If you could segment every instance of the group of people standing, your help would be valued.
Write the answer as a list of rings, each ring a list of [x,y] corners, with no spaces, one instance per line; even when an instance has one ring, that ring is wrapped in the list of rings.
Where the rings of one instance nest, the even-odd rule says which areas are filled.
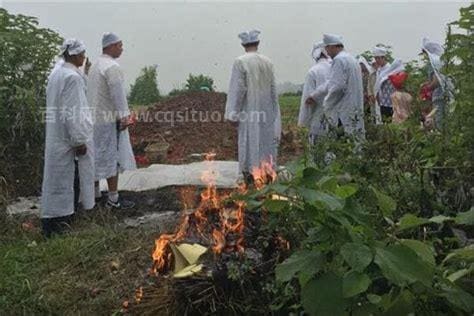
[[[81,41],[74,39],[67,39],[62,46],[60,54],[61,58],[49,75],[47,88],[46,131],[44,173],[42,187],[41,215],[43,231],[46,236],[61,232],[69,223],[80,202],[84,210],[93,209],[96,199],[101,199],[99,180],[107,179],[108,191],[105,203],[105,207],[119,209],[134,207],[134,203],[120,198],[117,190],[119,172],[136,168],[135,160],[127,128],[132,122],[126,96],[125,82],[122,70],[116,60],[123,52],[122,42],[118,36],[112,33],[105,33],[102,39],[102,54],[91,66],[87,61],[84,73],[78,68],[84,65],[86,48]]]
[[[371,51],[373,58],[370,62],[363,56],[359,56],[357,60],[345,52],[342,37],[335,35],[325,35],[323,42],[313,45],[312,56],[315,62],[308,72],[303,89],[299,115],[298,125],[309,127],[310,143],[314,144],[318,138],[327,136],[332,126],[342,125],[346,134],[363,138],[364,132],[364,118],[377,124],[381,124],[385,122],[402,123],[412,114],[412,106],[413,96],[404,90],[404,85],[409,75],[405,70],[401,59],[396,59],[390,63],[388,49],[382,46],[376,46]],[[447,101],[452,88],[449,81],[441,72],[442,64],[440,59],[443,53],[442,46],[425,38],[422,44],[422,53],[427,57],[429,70],[427,80],[420,88],[420,97],[424,100],[431,101],[432,107],[422,119],[427,122],[434,120],[435,127],[440,127],[444,116]],[[332,100],[346,97],[353,96],[346,105],[338,107],[334,105]],[[333,120],[337,112],[338,121]],[[339,90],[339,95],[333,93]],[[339,46],[333,47],[334,42]],[[328,39],[332,37],[333,41]]]
[[[112,33],[105,33],[102,39],[103,53],[91,66],[87,61],[84,73],[79,69],[85,62],[85,46],[81,41],[73,39],[66,40],[61,49],[62,61],[55,66],[49,77],[47,89],[47,111],[53,115],[46,122],[46,142],[41,214],[44,232],[47,236],[62,229],[71,220],[79,201],[86,210],[94,207],[97,198],[101,198],[99,180],[107,179],[108,189],[105,205],[109,208],[123,209],[133,207],[134,203],[120,198],[117,190],[119,173],[125,170],[134,170],[136,166],[127,128],[132,122],[127,99],[123,73],[116,60],[123,53],[122,42],[118,36]],[[364,117],[368,114],[375,123],[390,119],[397,123],[404,121],[410,114],[411,96],[403,91],[403,83],[408,77],[400,60],[388,63],[386,48],[378,46],[373,49],[374,60],[369,63],[363,56],[357,59],[346,51],[343,38],[339,35],[324,34],[321,42],[313,46],[312,55],[315,62],[307,74],[302,95],[298,124],[309,128],[309,142],[314,145],[320,138],[335,135],[352,136],[359,142],[365,139]],[[238,131],[238,151],[239,169],[248,185],[254,181],[252,171],[264,161],[276,167],[278,150],[281,134],[281,117],[273,65],[269,58],[258,53],[260,31],[253,30],[238,34],[245,52],[235,60],[232,68],[225,110],[225,119],[234,122]],[[441,56],[443,52],[441,45],[424,39],[421,51],[429,58],[430,69],[428,81],[422,87],[423,94],[432,99],[436,124],[440,125],[445,109],[446,77],[441,74]]]
[[[390,63],[388,49],[382,46],[377,46],[371,51],[374,59],[370,62],[362,56],[357,59],[345,50],[344,40],[341,36],[333,34],[324,34],[321,42],[314,45],[311,55],[315,63],[308,71],[303,88],[298,121],[298,125],[309,128],[309,143],[313,145],[322,137],[349,136],[360,142],[365,138],[365,120],[379,124],[389,121],[400,124],[411,115],[411,104],[413,97],[404,90],[404,83],[408,77],[401,60],[397,59]],[[238,123],[238,141],[239,167],[247,183],[252,183],[252,170],[259,167],[264,160],[276,167],[278,145],[280,140],[281,120],[273,66],[270,60],[258,52],[260,31],[255,30],[238,34],[246,54],[237,58],[233,65],[226,105],[226,118]],[[435,116],[436,125],[440,127],[445,109],[447,78],[441,74],[441,57],[443,50],[440,44],[424,39],[421,52],[429,58],[429,79],[422,85],[421,90],[431,92],[429,97],[433,104],[433,111],[426,115],[426,121]],[[251,115],[257,113],[264,115]]]

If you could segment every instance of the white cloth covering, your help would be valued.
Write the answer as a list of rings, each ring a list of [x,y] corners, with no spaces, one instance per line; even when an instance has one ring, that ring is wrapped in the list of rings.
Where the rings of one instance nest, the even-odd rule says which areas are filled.
[[[432,41],[427,38],[423,38],[422,45],[422,50],[426,52],[428,56],[431,67],[438,80],[440,84],[441,92],[442,95],[446,94],[448,95],[448,99],[453,100],[453,96],[454,86],[451,80],[441,73],[441,71],[443,64],[441,57],[443,55],[444,51],[443,47],[438,43]]]
[[[387,55],[388,53],[388,49],[382,46],[375,46],[372,51],[372,55],[375,57],[383,57]]]
[[[241,40],[241,44],[245,45],[247,44],[259,42],[259,37],[260,31],[256,30],[251,30],[249,31],[241,32],[238,36]]]
[[[343,50],[333,59],[326,88],[327,92],[323,105],[325,117],[332,126],[337,127],[339,122],[343,124],[344,132],[348,135],[352,135],[359,139],[365,138],[365,130],[363,116],[363,87],[362,76],[359,65],[356,59],[344,50]]]
[[[321,55],[324,55],[325,57],[330,59],[330,58],[325,48],[325,46],[323,42],[319,42],[319,43],[314,44],[311,54],[311,55],[315,62],[317,62],[321,57]]]
[[[324,34],[323,37],[323,42],[325,46],[336,45],[344,45],[344,42],[342,36],[334,34]]]
[[[111,32],[106,32],[108,33],[104,33],[102,39],[102,48],[106,48],[106,47],[117,43],[121,41],[121,39],[115,34]]]
[[[317,61],[315,65],[311,67],[306,76],[301,99],[298,121],[298,125],[301,126],[308,127],[310,135],[318,136],[325,135],[326,131],[326,128],[324,120],[323,102],[327,92],[326,83],[331,66],[331,63],[330,59],[322,58]],[[311,96],[316,101],[316,105],[306,105],[305,100]]]
[[[108,178],[112,177],[125,170],[132,170],[136,169],[136,165],[130,139],[128,130],[118,132],[117,127],[117,121],[122,118],[127,117],[130,113],[126,97],[124,76],[118,63],[111,57],[105,54],[100,56],[92,66],[89,72],[88,83],[88,101],[95,114],[94,131],[95,162],[96,180]]]
[[[258,167],[262,160],[270,160],[276,166],[277,151],[281,133],[281,120],[280,111],[276,89],[273,65],[267,57],[256,52],[251,52],[238,57],[233,64],[226,106],[225,118],[232,121],[239,122],[238,131],[238,146],[239,168],[241,172],[251,172],[254,167]]]
[[[366,68],[369,73],[370,74],[374,72],[374,69],[373,68],[369,63],[364,56],[359,56],[358,60],[359,62],[359,64],[363,64]]]
[[[63,43],[61,47],[60,52],[61,55],[65,53],[67,51],[69,55],[73,56],[74,55],[78,55],[84,52],[85,52],[86,48],[83,42],[77,39],[71,38],[70,39],[66,39]]]
[[[81,199],[84,209],[91,209],[94,205],[94,173],[92,135],[92,114],[88,105],[86,95],[85,79],[77,68],[68,62],[54,70],[49,77],[47,88],[46,133],[44,173],[42,187],[41,218],[50,218],[67,216],[74,213],[74,195],[75,147],[85,144],[87,148],[87,154],[78,157],[79,171],[81,186]]]
[[[375,85],[374,90],[376,97],[378,93],[379,93],[383,83],[389,79],[388,77],[393,74],[403,71],[405,70],[402,60],[398,59],[395,59],[392,64],[388,63],[383,67],[380,67],[377,71],[377,76]]]

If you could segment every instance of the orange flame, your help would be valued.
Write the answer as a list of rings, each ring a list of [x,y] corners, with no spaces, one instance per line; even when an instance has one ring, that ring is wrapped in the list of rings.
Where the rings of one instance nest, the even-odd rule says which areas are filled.
[[[169,246],[170,242],[176,242],[181,240],[185,237],[188,226],[189,216],[184,216],[182,221],[176,233],[174,234],[162,234],[159,238],[155,240],[155,248],[152,254],[153,262],[152,273],[156,274],[157,272],[165,270],[168,266],[171,260],[171,252]]]
[[[222,234],[222,232],[216,229],[214,229],[212,233],[214,242],[214,247],[213,245],[212,250],[215,252],[213,253],[219,254],[221,253],[225,246],[226,242],[224,234]]]
[[[159,238],[155,240],[155,247],[152,254],[153,262],[152,273],[162,272],[170,268],[172,252],[168,244],[182,241],[186,238],[189,231],[195,230],[204,240],[209,242],[213,252],[217,254],[224,252],[231,252],[235,251],[240,253],[244,252],[245,207],[245,203],[237,200],[235,208],[224,208],[222,201],[228,196],[218,194],[216,186],[218,173],[213,170],[212,165],[215,154],[210,153],[206,155],[207,170],[202,174],[201,179],[206,185],[205,189],[201,194],[201,200],[195,212],[189,216],[184,216],[177,230],[174,234],[162,234]],[[252,174],[254,177],[257,189],[261,189],[268,183],[275,181],[276,177],[276,173],[273,168],[273,164],[271,158],[267,161],[262,161],[260,167],[253,169]],[[209,223],[210,216],[216,216],[220,219],[218,223]],[[241,194],[247,192],[247,186],[240,186],[238,190]],[[233,240],[229,241],[229,236],[233,236]],[[190,217],[194,218],[190,222]]]
[[[251,172],[252,175],[254,179],[254,183],[257,190],[261,190],[264,186],[275,181],[277,177],[277,174],[275,170],[274,171],[274,166],[272,157],[270,156],[271,157],[267,160],[262,160],[260,164],[260,167],[254,167]]]

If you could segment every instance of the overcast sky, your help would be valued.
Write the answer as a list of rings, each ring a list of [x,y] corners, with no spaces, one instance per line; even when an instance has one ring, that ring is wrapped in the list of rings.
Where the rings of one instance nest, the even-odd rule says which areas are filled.
[[[236,34],[241,31],[253,28],[261,30],[261,52],[273,60],[276,69],[277,81],[301,83],[312,62],[310,54],[313,43],[319,41],[324,33],[337,33],[344,37],[348,51],[357,54],[372,47],[378,42],[393,46],[395,56],[407,61],[418,58],[422,38],[426,36],[444,43],[446,24],[457,19],[460,7],[466,6],[471,1],[347,1],[343,2],[295,1],[262,2],[220,1],[174,1],[139,2],[133,1],[100,1],[78,2],[65,0],[45,2],[32,1],[0,0],[0,5],[12,13],[19,13],[38,17],[41,26],[51,28],[64,37],[75,37],[83,40],[87,47],[87,54],[93,61],[101,52],[100,40],[103,32],[113,31],[123,39],[125,51],[119,61],[123,68],[128,82],[132,83],[143,66],[155,64],[159,65],[158,82],[163,93],[183,84],[190,73],[210,75],[214,79],[218,90],[226,91],[228,83],[230,69],[234,58],[243,52]]]

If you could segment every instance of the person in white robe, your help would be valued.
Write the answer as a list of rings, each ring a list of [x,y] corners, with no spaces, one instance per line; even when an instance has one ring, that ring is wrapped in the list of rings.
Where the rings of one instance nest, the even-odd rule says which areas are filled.
[[[446,104],[453,100],[454,90],[454,86],[447,76],[446,76],[441,72],[443,65],[441,58],[444,52],[443,47],[438,43],[432,41],[425,37],[422,42],[422,54],[426,56],[428,60],[428,80],[421,86],[425,86],[432,91],[432,102],[434,114],[430,115],[435,117],[434,118],[435,127],[439,129],[442,127],[442,123],[446,112]]]
[[[239,169],[244,174],[244,179],[248,184],[253,181],[251,174],[254,168],[258,168],[263,161],[271,163],[274,168],[277,162],[277,154],[281,131],[281,119],[273,65],[269,58],[258,52],[259,40],[259,31],[254,30],[240,33],[241,43],[245,50],[245,54],[237,58],[234,62],[232,70],[226,104],[225,119],[238,123],[238,151]]]
[[[94,190],[93,129],[92,114],[86,98],[86,85],[84,75],[79,69],[83,64],[85,59],[85,46],[81,41],[74,39],[67,39],[61,47],[62,63],[57,64],[49,76],[46,93],[46,101],[47,105],[45,116],[46,125],[45,156],[41,203],[41,216],[44,235],[48,237],[54,233],[59,233],[69,224],[74,213],[74,191],[75,159],[77,159],[78,170],[80,181],[80,200],[85,210],[92,209],[94,205]]]
[[[136,169],[136,164],[127,127],[132,123],[126,93],[124,75],[116,59],[120,57],[123,51],[123,45],[121,39],[113,33],[104,33],[102,40],[102,47],[103,53],[92,65],[89,71],[88,82],[88,97],[89,103],[95,114],[94,131],[95,164],[96,180],[96,198],[100,198],[99,180],[107,178],[108,190],[106,208],[125,209],[134,207],[134,203],[120,198],[118,192],[118,178],[120,172]]]
[[[314,45],[312,52],[312,56],[315,62],[315,63],[309,70],[306,76],[301,99],[298,121],[298,125],[300,126],[309,128],[309,141],[310,145],[314,145],[319,137],[326,135],[327,129],[324,118],[322,106],[313,106],[316,104],[322,104],[326,93],[326,89],[318,89],[326,84],[331,65],[331,60],[324,47],[324,43],[321,42]]]
[[[365,133],[363,103],[363,86],[361,70],[358,61],[344,49],[344,45],[342,37],[338,35],[328,34],[324,34],[323,40],[327,53],[332,59],[332,63],[328,80],[326,85],[327,93],[322,105],[324,114],[332,129],[342,127],[346,136],[352,136],[358,140],[365,140]]]

